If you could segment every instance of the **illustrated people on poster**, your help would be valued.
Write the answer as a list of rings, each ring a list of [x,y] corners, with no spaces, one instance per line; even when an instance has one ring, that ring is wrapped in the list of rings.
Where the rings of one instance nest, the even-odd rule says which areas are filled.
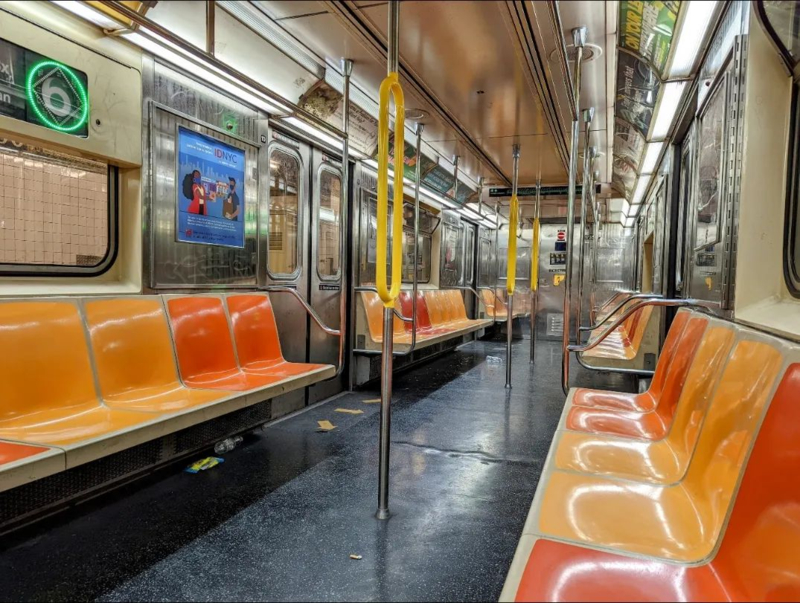
[[[194,170],[191,174],[191,195],[185,195],[192,200],[187,211],[190,213],[200,215],[206,215],[206,205],[205,190],[202,184],[202,176],[200,170]]]
[[[240,212],[240,201],[235,189],[236,187],[236,181],[233,177],[229,177],[229,191],[223,206],[223,216],[227,219],[233,221],[238,221],[238,217]]]

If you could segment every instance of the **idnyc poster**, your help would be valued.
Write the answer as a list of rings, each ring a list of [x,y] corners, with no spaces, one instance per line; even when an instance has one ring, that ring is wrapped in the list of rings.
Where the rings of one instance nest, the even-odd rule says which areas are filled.
[[[244,175],[245,151],[221,142],[213,138],[179,126],[178,135],[177,224],[177,241],[240,248],[244,247]]]

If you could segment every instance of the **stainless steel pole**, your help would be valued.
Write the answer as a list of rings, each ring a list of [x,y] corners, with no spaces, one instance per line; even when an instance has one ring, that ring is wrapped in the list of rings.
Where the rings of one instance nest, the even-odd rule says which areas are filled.
[[[483,218],[482,207],[483,203],[482,200],[485,178],[480,176],[479,180],[478,203],[478,214]]]
[[[535,362],[535,336],[538,305],[538,301],[539,287],[537,282],[531,282],[531,304],[530,327],[530,357],[529,361],[532,366]],[[541,178],[537,178],[536,197],[534,209],[534,226],[532,234],[532,261],[539,262],[539,255],[538,251],[539,245],[539,238],[537,230],[535,226],[540,218],[541,194]],[[536,271],[538,281],[538,268]]]
[[[413,247],[414,251],[413,266],[412,289],[412,339],[410,350],[414,351],[416,344],[417,318],[418,271],[419,247],[419,215],[421,178],[422,174],[421,169],[421,151],[422,133],[425,126],[421,123],[417,123],[415,131],[416,137],[416,161],[415,165],[416,171],[414,213],[414,238]]]
[[[379,485],[378,508],[376,516],[380,520],[389,519],[389,484],[390,438],[393,356],[393,325],[394,315],[393,308],[384,308],[381,383],[380,435],[379,446]],[[400,4],[399,0],[391,0],[389,4],[388,17],[388,36],[387,69],[388,74],[398,72],[399,56],[399,37],[398,33]],[[395,154],[398,158],[403,156],[403,149],[396,149]],[[392,207],[393,212],[403,211],[403,207]],[[402,169],[402,165],[396,165],[395,169]]]
[[[206,0],[206,52],[213,57],[215,54],[215,14],[216,4],[215,0]]]
[[[345,350],[347,315],[347,299],[348,283],[345,268],[347,264],[347,236],[349,192],[349,129],[350,83],[353,67],[353,61],[349,59],[341,59],[341,66],[343,77],[343,108],[342,127],[345,134],[342,149],[342,179],[339,218],[340,237],[339,248],[340,296],[340,318],[339,365],[336,376],[341,375],[344,369],[344,356]]]
[[[506,327],[507,331],[506,379],[505,388],[511,390],[512,357],[513,317],[513,304],[514,296],[512,287],[512,292],[508,294],[507,315]],[[512,146],[513,162],[512,187],[512,199],[517,196],[519,169],[520,146],[516,144]],[[506,277],[513,280],[507,280],[507,287],[515,281],[516,274],[510,274]],[[508,245],[509,255],[508,261],[510,264],[511,236],[511,231],[509,227],[509,241]],[[509,214],[509,224],[519,217]]]
[[[590,108],[583,111],[584,129],[584,156],[582,180],[581,205],[581,219],[580,236],[578,248],[578,309],[576,319],[576,337],[579,343],[581,338],[582,315],[583,311],[584,268],[584,252],[587,226],[589,191],[591,176],[591,167],[595,150],[594,147],[589,146],[590,130],[591,124],[594,114],[594,108]]]
[[[599,171],[594,171],[593,176],[591,190],[595,217],[593,225],[592,256],[592,272],[590,296],[590,324],[594,323],[596,319],[597,293],[597,267],[600,237],[601,219],[600,204],[596,199],[595,185],[600,179],[600,175]]]
[[[570,318],[572,263],[572,247],[573,239],[576,190],[576,181],[578,169],[578,159],[580,124],[579,106],[580,96],[583,50],[586,39],[587,27],[580,27],[572,30],[574,45],[576,49],[575,81],[574,90],[576,112],[573,116],[570,158],[568,188],[568,198],[566,240],[567,255],[565,273],[565,286],[563,310],[562,361],[562,389],[566,395],[569,389],[569,370]]]
[[[495,285],[493,293],[494,306],[493,307],[493,322],[497,323],[497,292],[499,288],[499,231],[501,227],[500,204],[499,200],[495,202],[495,217],[496,221],[495,236],[495,243],[494,247],[495,255]]]

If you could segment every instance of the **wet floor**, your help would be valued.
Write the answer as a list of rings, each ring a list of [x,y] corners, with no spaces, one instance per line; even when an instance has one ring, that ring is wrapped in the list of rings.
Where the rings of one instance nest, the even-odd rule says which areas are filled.
[[[528,361],[528,341],[515,343],[512,390],[505,390],[504,343],[474,342],[395,378],[392,416],[390,521],[376,521],[379,404],[376,391],[351,392],[246,437],[243,445],[225,456],[225,463],[196,476],[182,472],[183,465],[173,466],[0,540],[0,597],[4,600],[130,600],[407,601],[494,600],[498,599],[565,399],[560,386],[560,347],[547,341],[538,343],[535,372]],[[624,379],[575,369],[576,384],[631,389]],[[318,420],[328,420],[337,427],[329,432],[318,432]],[[336,409],[363,411],[359,414],[342,413]]]

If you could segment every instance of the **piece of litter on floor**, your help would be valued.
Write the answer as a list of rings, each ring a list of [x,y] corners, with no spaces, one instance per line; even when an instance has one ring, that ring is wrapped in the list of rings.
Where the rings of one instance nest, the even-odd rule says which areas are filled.
[[[356,415],[363,414],[364,410],[360,410],[341,408],[337,408],[336,407],[335,412],[343,413]]]
[[[195,474],[199,472],[204,471],[224,462],[224,458],[214,457],[207,457],[207,458],[199,460],[189,466],[185,470],[185,472]]]
[[[487,355],[486,360],[488,364],[500,364],[503,362],[502,358],[494,356],[488,356]]]
[[[350,559],[355,560],[362,560],[362,555],[350,554],[349,557]]]
[[[336,428],[337,427],[330,422],[331,421],[326,420],[322,420],[317,422],[320,430],[324,431],[328,431],[332,430]]]
[[[368,404],[376,403],[380,403],[381,399],[380,398],[376,398],[374,399],[367,399],[362,401],[363,403]]]

